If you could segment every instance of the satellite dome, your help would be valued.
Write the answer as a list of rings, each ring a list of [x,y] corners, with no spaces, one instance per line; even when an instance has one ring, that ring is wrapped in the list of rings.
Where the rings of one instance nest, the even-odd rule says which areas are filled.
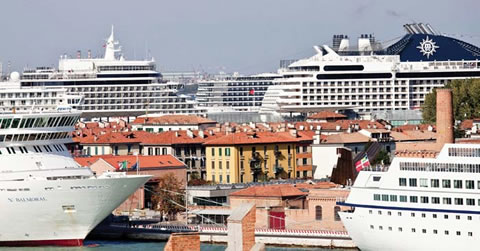
[[[11,73],[10,76],[10,80],[14,82],[19,82],[20,80],[20,73],[15,71]]]

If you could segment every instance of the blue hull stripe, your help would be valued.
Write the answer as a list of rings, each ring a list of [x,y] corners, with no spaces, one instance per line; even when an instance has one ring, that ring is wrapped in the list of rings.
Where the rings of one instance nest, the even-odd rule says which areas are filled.
[[[363,208],[381,209],[390,210],[412,211],[427,212],[443,213],[462,214],[476,214],[480,215],[480,211],[462,210],[455,210],[427,208],[418,208],[404,207],[382,206],[375,205],[357,204],[342,202],[337,202],[337,205],[342,206],[356,207]]]

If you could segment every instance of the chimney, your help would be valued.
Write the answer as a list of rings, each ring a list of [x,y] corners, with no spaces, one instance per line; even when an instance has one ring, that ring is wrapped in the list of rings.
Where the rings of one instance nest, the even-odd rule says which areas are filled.
[[[188,137],[193,138],[193,132],[192,131],[188,129],[187,131],[186,129],[186,133]]]
[[[175,131],[175,137],[178,137],[179,135],[178,131]]]
[[[436,100],[437,105],[436,108],[437,133],[437,140],[436,142],[442,146],[447,143],[454,143],[453,122],[452,94],[451,89],[437,89],[436,92],[437,95]]]
[[[296,129],[292,129],[288,131],[290,132],[290,133],[293,137],[297,137],[297,130]]]
[[[199,129],[198,134],[200,138],[204,138],[204,132],[200,130]]]
[[[92,58],[91,52],[90,48],[87,52],[87,58],[90,59]]]

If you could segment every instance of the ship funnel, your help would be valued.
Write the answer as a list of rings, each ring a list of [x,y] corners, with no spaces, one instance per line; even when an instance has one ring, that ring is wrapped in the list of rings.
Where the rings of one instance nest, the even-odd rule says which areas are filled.
[[[342,39],[339,46],[338,51],[348,51],[349,47],[349,39],[347,38],[343,38],[345,39]]]
[[[363,34],[365,35],[361,35],[361,36],[358,40],[358,50],[361,52],[365,52],[372,51],[372,46],[370,42],[370,40],[367,34]]]

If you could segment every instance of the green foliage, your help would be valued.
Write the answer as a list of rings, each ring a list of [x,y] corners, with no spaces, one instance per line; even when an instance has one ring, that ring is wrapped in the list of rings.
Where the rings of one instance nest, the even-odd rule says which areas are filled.
[[[374,165],[379,164],[389,165],[390,163],[390,157],[388,153],[384,150],[383,149],[379,151],[376,157],[372,163],[370,164]]]
[[[453,105],[454,119],[457,121],[461,121],[468,119],[476,118],[480,117],[480,79],[467,79],[465,80],[454,80],[449,82],[444,86],[447,88],[452,89],[453,99]],[[436,92],[434,89],[433,92],[429,94],[425,97],[425,102],[422,108],[422,116],[425,123],[436,123]]]
[[[157,209],[162,212],[167,214],[169,217],[174,216],[179,212],[184,210],[182,206],[185,204],[184,197],[184,188],[182,182],[177,179],[173,173],[169,173],[159,178],[159,182],[157,187],[155,190],[155,194],[152,198],[152,200]]]

